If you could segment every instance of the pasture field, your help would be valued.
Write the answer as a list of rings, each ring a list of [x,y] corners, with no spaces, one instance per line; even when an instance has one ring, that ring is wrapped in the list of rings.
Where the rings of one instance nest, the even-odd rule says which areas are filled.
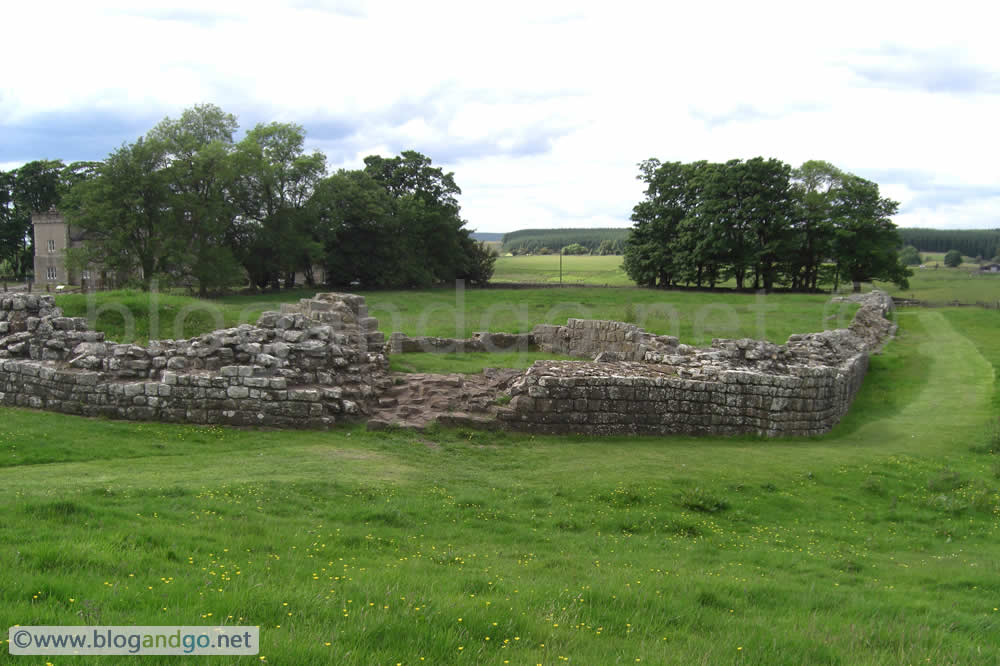
[[[1000,299],[1000,274],[980,273],[978,265],[966,264],[956,268],[946,268],[942,262],[939,268],[922,268],[913,267],[913,276],[909,278],[909,287],[905,290],[888,283],[875,283],[877,287],[886,291],[894,296],[916,299],[937,304],[952,303],[956,301],[966,304],[973,304],[978,302],[996,304]]]
[[[876,283],[876,286],[896,296],[911,298],[937,303],[950,303],[956,300],[963,303],[996,302],[1000,299],[1000,275],[981,275],[970,257],[964,257],[966,263],[957,268],[946,268],[943,263],[944,253],[920,253],[926,260],[927,268],[914,268],[908,289],[899,289],[890,283]],[[622,256],[563,256],[563,284],[582,283],[618,286],[634,286],[621,268]],[[497,261],[494,281],[504,282],[559,283],[559,255],[500,257]],[[735,282],[731,281],[718,286],[734,288]],[[822,285],[827,289],[832,289],[832,284]],[[851,289],[848,282],[842,289]],[[933,268],[934,263],[938,263],[940,268]]]
[[[582,284],[620,286],[635,286],[621,267],[624,258],[620,255],[563,255],[562,260],[562,284]],[[497,258],[493,278],[494,282],[550,283],[559,284],[559,254],[543,255],[503,256]]]
[[[687,344],[708,345],[714,337],[751,337],[783,343],[790,334],[816,331],[846,325],[857,306],[831,305],[823,294],[758,296],[754,294],[681,292],[640,289],[612,289],[572,287],[560,289],[490,289],[358,292],[366,296],[370,313],[378,318],[381,331],[444,337],[467,337],[476,331],[527,332],[538,323],[564,324],[569,317],[630,321],[658,334],[676,335]],[[96,316],[97,328],[115,341],[144,343],[147,339],[189,337],[223,327],[255,322],[263,311],[279,309],[281,303],[312,296],[323,287],[272,294],[232,296],[209,302],[183,296],[134,292],[101,292],[93,295],[67,294],[56,297],[67,316]]]
[[[793,664],[1000,663],[1000,473],[995,376],[1000,357],[998,312],[966,309],[899,312],[900,333],[873,362],[864,386],[846,419],[827,437],[772,440],[754,438],[548,437],[455,430],[369,433],[359,426],[325,432],[294,432],[112,422],[14,409],[0,409],[0,605],[8,625],[126,624],[260,625],[262,649],[256,657],[199,657],[199,663],[356,664]],[[116,663],[114,658],[49,657],[51,664]],[[43,659],[11,658],[0,648],[0,663],[43,663]],[[146,657],[142,663],[174,664],[174,658]]]

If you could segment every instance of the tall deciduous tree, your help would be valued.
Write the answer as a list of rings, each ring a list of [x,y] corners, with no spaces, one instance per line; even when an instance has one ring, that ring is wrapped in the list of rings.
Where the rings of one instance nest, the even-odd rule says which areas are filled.
[[[833,253],[839,276],[851,279],[855,293],[859,292],[863,281],[878,280],[890,281],[905,289],[908,285],[908,278],[913,272],[901,264],[898,253],[901,243],[896,226],[892,222],[890,217],[897,212],[898,203],[880,196],[877,184],[853,175],[847,175],[843,179],[833,204],[835,232],[833,243]]]
[[[326,173],[325,156],[318,152],[306,154],[304,150],[304,129],[297,124],[271,123],[254,127],[237,146],[233,155],[234,169],[233,197],[240,216],[241,260],[253,284],[278,286],[283,277],[288,287],[293,285],[296,271],[302,269],[311,285],[314,280],[312,268],[324,258],[322,240],[313,219],[307,214],[306,205],[317,184]]]
[[[164,168],[168,160],[166,148],[159,140],[139,138],[136,142],[124,145],[112,153],[96,170],[96,176],[78,183],[67,192],[60,206],[70,225],[85,230],[90,240],[83,247],[69,252],[71,262],[79,267],[94,262],[120,274],[139,274],[144,290],[148,290],[154,275],[169,271],[175,263],[179,249],[172,220],[171,193]]]
[[[238,126],[236,118],[214,105],[206,104],[186,109],[178,119],[166,118],[150,131],[149,139],[164,147],[166,163],[163,170],[171,195],[168,205],[172,214],[172,223],[180,255],[173,269],[183,271],[197,283],[200,294],[204,296],[208,289],[230,285],[242,281],[242,272],[231,247],[235,229],[236,211],[229,196],[229,190],[233,177],[231,155],[234,149],[233,136]]]
[[[631,218],[634,224],[625,252],[623,266],[628,276],[642,286],[665,288],[676,284],[683,268],[679,230],[685,218],[692,214],[691,183],[694,166],[675,162],[661,163],[654,158],[640,162],[638,179],[646,183],[645,199],[635,206]]]
[[[310,212],[315,218],[324,240],[326,253],[325,266],[328,281],[334,284],[347,285],[357,281],[366,286],[399,286],[396,270],[403,251],[392,214],[392,200],[385,188],[364,171],[340,171],[319,182],[309,204]]]

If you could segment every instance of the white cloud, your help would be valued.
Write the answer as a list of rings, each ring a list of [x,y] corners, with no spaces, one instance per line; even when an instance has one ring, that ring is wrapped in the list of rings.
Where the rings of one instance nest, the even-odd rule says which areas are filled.
[[[500,5],[464,2],[364,3],[356,0],[220,1],[181,0],[158,6],[115,0],[90,2],[20,3],[6,9],[4,51],[18,62],[0,80],[0,163],[37,158],[38,142],[7,130],[35,123],[106,118],[108,127],[132,127],[113,118],[163,118],[196,103],[214,102],[251,124],[259,120],[293,121],[320,129],[312,142],[330,155],[332,166],[358,167],[364,154],[416,147],[456,175],[469,225],[488,232],[532,226],[624,225],[643,188],[635,179],[637,162],[648,157],[688,161],[773,156],[793,164],[822,158],[850,171],[930,173],[925,182],[883,181],[883,191],[901,202],[900,225],[999,227],[996,202],[978,190],[1000,183],[999,138],[993,127],[1000,114],[1000,47],[980,4],[951,3],[946,11],[896,3],[846,2],[836,6],[793,3],[542,3],[517,0]],[[55,131],[65,159],[102,157],[70,131]],[[937,185],[966,200],[929,206],[927,188]],[[103,153],[135,137],[122,128]]]

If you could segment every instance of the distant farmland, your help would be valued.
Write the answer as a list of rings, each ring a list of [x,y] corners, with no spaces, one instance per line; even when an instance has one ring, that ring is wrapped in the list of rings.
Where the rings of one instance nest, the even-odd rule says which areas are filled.
[[[592,253],[598,251],[604,241],[610,241],[614,254],[621,254],[624,249],[624,244],[629,232],[629,228],[587,228],[583,229],[528,229],[511,232],[503,236],[502,253],[537,254],[558,253],[561,248],[574,244],[582,245]]]

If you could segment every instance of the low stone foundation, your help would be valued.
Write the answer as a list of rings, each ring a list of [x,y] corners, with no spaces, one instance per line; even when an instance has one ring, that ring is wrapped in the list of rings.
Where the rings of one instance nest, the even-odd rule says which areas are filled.
[[[752,340],[715,340],[711,348],[701,349],[677,344],[675,339],[651,336],[636,329],[608,327],[604,321],[588,327],[586,321],[569,326],[569,330],[616,331],[618,354],[635,357],[641,348],[644,362],[614,360],[610,362],[536,362],[512,388],[510,410],[499,415],[511,428],[544,433],[624,434],[703,434],[722,435],[753,434],[770,436],[815,435],[826,433],[845,415],[867,371],[869,354],[893,333],[893,324],[886,318],[893,304],[885,293],[874,292],[862,303],[850,328],[791,337],[785,346]],[[574,337],[569,336],[567,349],[574,349]]]
[[[64,317],[51,296],[14,295],[0,300],[0,369],[0,404],[120,419],[292,427],[327,427],[342,418],[362,417],[387,383],[387,359],[378,351],[384,342],[374,319],[369,317],[362,297],[345,294],[322,294],[262,315],[256,326],[244,325],[181,341],[152,341],[148,347],[106,342],[102,333],[89,330],[85,319]]]
[[[893,332],[891,299],[880,291],[859,298],[861,305],[848,329],[791,336],[785,345],[752,340],[715,340],[710,348],[692,348],[669,336],[656,336],[628,323],[570,319],[565,326],[537,326],[528,334],[479,333],[468,339],[411,338],[394,333],[387,344],[360,295],[327,293],[263,314],[256,323],[217,331],[188,340],[157,340],[145,346],[108,342],[81,318],[65,318],[51,296],[15,294],[0,297],[0,404],[122,419],[292,427],[326,427],[342,419],[375,416],[378,424],[393,425],[401,414],[419,424],[439,418],[534,432],[604,434],[818,435],[827,432],[844,416],[863,380],[870,356]],[[588,361],[539,361],[524,373],[477,384],[478,389],[455,391],[443,407],[414,377],[394,384],[383,349],[393,352],[537,350],[582,357]],[[487,395],[491,390],[510,392],[510,405]]]

